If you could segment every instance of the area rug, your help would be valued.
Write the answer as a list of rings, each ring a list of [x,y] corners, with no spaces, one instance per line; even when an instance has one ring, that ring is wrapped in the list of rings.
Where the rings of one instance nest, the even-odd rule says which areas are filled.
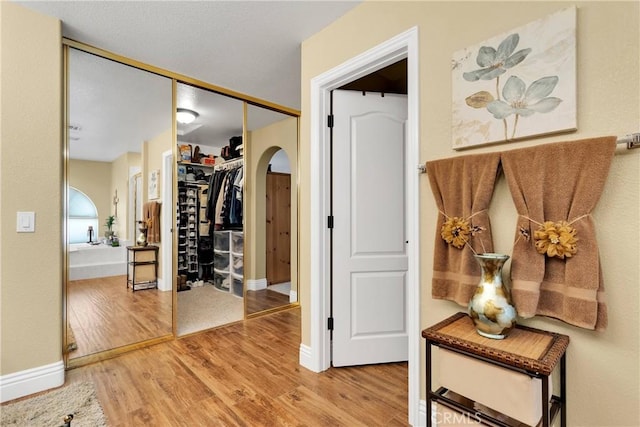
[[[204,286],[191,288],[190,290],[178,293],[178,308],[177,331],[178,336],[180,336],[242,320],[244,317],[244,304],[243,299],[236,296],[232,293],[218,290],[213,285],[205,284]]]
[[[74,415],[70,425],[74,427],[92,427],[107,426],[106,418],[97,397],[95,389],[91,382],[78,382],[26,399],[4,405],[0,408],[1,414],[1,420],[0,425],[5,426],[36,427],[52,427],[64,425],[64,417],[69,414]]]

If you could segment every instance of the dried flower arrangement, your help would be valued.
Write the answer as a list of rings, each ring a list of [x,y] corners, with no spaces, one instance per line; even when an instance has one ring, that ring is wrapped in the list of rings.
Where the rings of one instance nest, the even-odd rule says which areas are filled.
[[[154,221],[150,218],[146,218],[148,219],[137,221],[140,229],[146,229],[150,228],[153,222]]]
[[[466,246],[468,246],[474,254],[477,254],[469,242],[472,237],[486,229],[484,227],[471,225],[469,221],[470,218],[466,219],[458,217],[449,217],[445,215],[447,219],[443,224],[441,228],[441,237],[446,243],[458,249],[462,249]],[[483,253],[484,251],[484,246],[481,239],[480,241],[483,247]]]
[[[547,221],[542,224],[539,227],[534,233],[535,246],[538,253],[543,254],[550,258],[555,257],[563,259],[572,257],[577,251],[577,231],[568,222],[564,221],[555,222],[551,221]]]

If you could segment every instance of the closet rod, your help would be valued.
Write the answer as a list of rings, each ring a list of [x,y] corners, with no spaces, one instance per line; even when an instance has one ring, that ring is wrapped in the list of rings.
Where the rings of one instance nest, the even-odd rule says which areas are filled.
[[[632,133],[634,134],[629,134],[623,137],[619,137],[616,143],[619,145],[625,144],[628,149],[640,148],[640,133]],[[427,173],[426,166],[425,164],[420,164],[416,167],[419,173]]]
[[[238,158],[226,161],[223,163],[214,165],[214,170],[218,170],[223,169],[230,168],[234,166],[238,163],[244,162],[243,161],[243,157],[239,157],[241,158]]]

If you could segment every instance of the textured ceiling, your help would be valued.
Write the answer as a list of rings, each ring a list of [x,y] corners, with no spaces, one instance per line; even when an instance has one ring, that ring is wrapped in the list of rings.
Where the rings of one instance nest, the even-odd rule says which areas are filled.
[[[62,20],[63,36],[151,65],[255,97],[296,109],[300,109],[300,43],[322,29],[357,5],[357,1],[69,1],[18,1],[23,6]],[[148,140],[171,127],[171,92],[169,80],[89,55],[77,53],[70,58],[70,154],[72,158],[111,161],[126,151],[140,152],[141,141]],[[201,116],[179,140],[207,145],[217,146],[242,129],[241,102],[181,84],[177,93],[178,107],[196,109]],[[273,119],[273,112],[260,117],[254,107],[249,118],[256,125]]]
[[[79,41],[162,68],[293,108],[300,108],[300,44],[357,5],[356,1],[46,1],[19,2],[26,7],[63,20],[63,36]]]

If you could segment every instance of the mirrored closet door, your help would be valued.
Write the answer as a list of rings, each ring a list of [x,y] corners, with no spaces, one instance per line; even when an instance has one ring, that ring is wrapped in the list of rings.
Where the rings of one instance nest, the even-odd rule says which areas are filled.
[[[205,330],[297,304],[297,192],[298,112],[259,100],[69,40],[65,39],[66,113],[66,227],[65,338],[67,367],[75,367],[164,340]]]
[[[173,148],[172,80],[146,71],[70,47],[66,47],[67,142],[66,179],[67,200],[66,229],[67,278],[66,285],[66,346],[68,367],[99,354],[138,345],[172,335],[172,306],[171,277],[161,277],[161,251],[152,250],[156,263],[148,272],[147,289],[133,291],[129,283],[128,247],[134,245],[139,221],[146,216],[143,210],[151,202],[171,208],[171,204],[164,201],[157,181],[162,159],[161,152]],[[161,241],[172,237],[154,233],[149,246],[159,246]]]
[[[177,241],[175,255],[177,259],[177,335],[181,336],[230,323],[244,319],[244,244],[244,185],[243,102],[229,96],[178,82],[177,89],[177,195],[176,218]]]
[[[246,202],[247,217],[246,221],[247,235],[245,241],[247,246],[246,285],[245,297],[246,313],[250,316],[283,308],[298,302],[297,263],[297,186],[298,118],[255,105],[247,105],[247,144],[248,150],[246,179],[250,189]]]

